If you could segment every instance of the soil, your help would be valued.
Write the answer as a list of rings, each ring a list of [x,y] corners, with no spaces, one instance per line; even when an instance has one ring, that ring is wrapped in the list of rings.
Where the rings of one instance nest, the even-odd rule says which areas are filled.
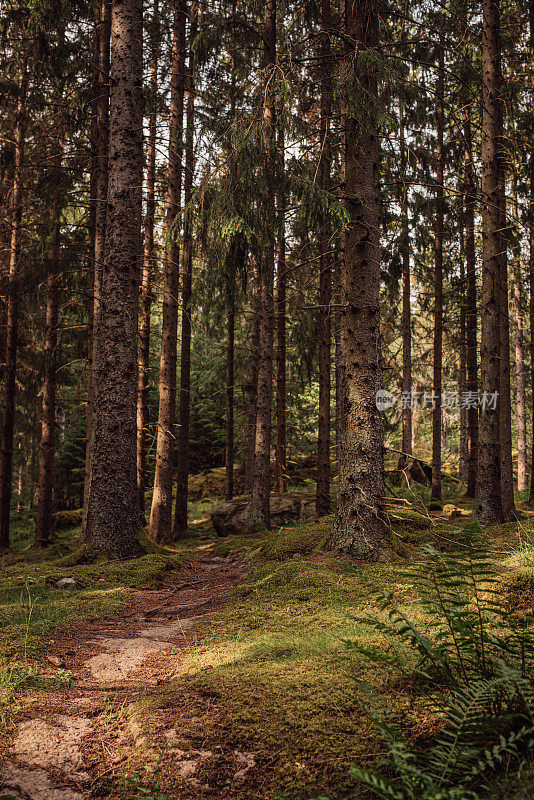
[[[121,712],[137,700],[146,700],[155,690],[180,673],[180,657],[194,641],[205,633],[210,616],[222,607],[243,575],[243,566],[233,559],[213,556],[196,560],[183,569],[167,573],[162,589],[134,591],[120,616],[71,626],[58,632],[52,645],[42,657],[43,663],[69,669],[75,676],[69,686],[59,691],[40,691],[23,697],[15,722],[0,741],[0,789],[17,800],[84,800],[91,797],[133,796],[126,785],[124,794],[118,796],[116,777],[131,751],[143,751],[147,764],[162,757],[149,749],[142,723],[126,716],[121,722]],[[177,777],[184,785],[184,796],[194,796],[203,786],[198,776],[213,757],[212,751],[195,748],[171,728],[159,732],[166,754],[172,756]],[[254,766],[253,753],[233,753],[230,780],[241,781]]]

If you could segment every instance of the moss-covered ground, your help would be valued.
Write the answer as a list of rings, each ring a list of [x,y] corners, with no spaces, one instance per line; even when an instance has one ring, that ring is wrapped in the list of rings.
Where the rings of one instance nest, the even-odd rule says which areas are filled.
[[[451,484],[443,514],[428,514],[425,492],[412,493],[396,488],[396,498],[390,507],[392,546],[390,558],[382,564],[362,565],[334,557],[324,550],[332,520],[262,534],[217,539],[205,519],[210,501],[200,498],[193,512],[199,527],[192,526],[192,538],[129,562],[78,563],[72,555],[75,536],[64,533],[49,553],[24,550],[5,559],[0,584],[0,644],[4,674],[14,662],[31,666],[33,654],[44,647],[58,624],[118,613],[132,588],[157,587],[166,572],[194,556],[233,554],[244,562],[247,575],[228,604],[199,629],[196,639],[176,657],[176,676],[135,702],[128,712],[142,719],[152,747],[158,748],[158,730],[173,728],[193,746],[215,753],[206,766],[202,781],[218,799],[302,800],[317,797],[366,797],[349,775],[350,764],[371,765],[379,756],[382,748],[355,679],[366,681],[382,691],[391,710],[401,714],[406,732],[415,739],[424,739],[433,726],[408,677],[347,652],[343,639],[357,638],[363,643],[376,644],[369,627],[357,618],[373,610],[372,588],[397,589],[397,598],[413,617],[418,615],[418,597],[401,577],[403,564],[418,558],[423,542],[445,549],[469,519],[469,504],[457,494],[457,485]],[[534,611],[534,515],[524,507],[521,521],[487,531],[506,578],[511,608]],[[145,779],[142,752],[132,761],[117,797],[145,797],[139,787],[157,790],[161,798],[194,797],[178,788],[172,760],[163,749],[155,772]],[[252,753],[256,764],[254,779],[241,786],[227,783],[228,753]],[[522,800],[532,796],[530,772],[526,771],[522,783],[496,789],[495,797]],[[55,584],[62,577],[72,577],[80,584],[76,593],[57,588]]]

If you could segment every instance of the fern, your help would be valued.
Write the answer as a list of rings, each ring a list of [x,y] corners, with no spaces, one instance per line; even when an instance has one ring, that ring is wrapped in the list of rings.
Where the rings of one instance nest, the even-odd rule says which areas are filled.
[[[377,662],[404,668],[414,652],[418,655],[412,677],[431,682],[430,701],[441,717],[442,726],[429,750],[418,749],[406,740],[398,726],[390,723],[383,708],[377,713],[376,694],[367,686],[367,692],[376,726],[388,746],[384,773],[353,767],[352,774],[371,789],[376,797],[404,800],[476,800],[486,794],[494,777],[529,755],[534,747],[534,687],[531,679],[534,660],[534,638],[524,625],[510,615],[504,604],[500,576],[492,562],[488,545],[477,526],[471,526],[446,554],[426,547],[424,562],[406,571],[401,580],[418,592],[424,615],[423,623],[414,622],[397,604],[393,592],[377,596],[381,617],[366,616],[362,618],[385,642],[386,649],[365,647],[356,640],[345,641],[347,648]]]

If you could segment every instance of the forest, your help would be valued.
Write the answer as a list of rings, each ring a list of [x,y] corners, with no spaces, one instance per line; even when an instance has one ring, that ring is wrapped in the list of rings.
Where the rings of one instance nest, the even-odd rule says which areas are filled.
[[[534,786],[534,0],[57,0],[0,0],[0,800],[254,800],[531,800]]]

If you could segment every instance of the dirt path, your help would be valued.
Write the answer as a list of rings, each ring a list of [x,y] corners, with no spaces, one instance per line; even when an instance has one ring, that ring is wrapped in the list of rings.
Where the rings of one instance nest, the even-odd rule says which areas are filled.
[[[123,760],[125,748],[143,745],[142,729],[130,723],[128,735],[106,735],[110,708],[117,708],[150,695],[151,688],[164,683],[179,672],[180,655],[202,631],[209,616],[225,603],[242,574],[242,566],[234,560],[218,557],[206,557],[191,563],[187,568],[169,573],[161,590],[133,592],[129,603],[119,617],[77,625],[59,635],[45,657],[51,664],[71,670],[76,675],[70,686],[62,691],[43,692],[26,697],[11,738],[6,744],[0,762],[0,788],[19,800],[84,800],[89,797],[102,796],[102,777]],[[204,758],[202,751],[188,751],[181,742],[173,742],[174,732],[164,731],[166,741],[181,764],[181,774],[186,779],[195,772],[195,765]],[[245,755],[236,762],[242,771],[248,769]]]

